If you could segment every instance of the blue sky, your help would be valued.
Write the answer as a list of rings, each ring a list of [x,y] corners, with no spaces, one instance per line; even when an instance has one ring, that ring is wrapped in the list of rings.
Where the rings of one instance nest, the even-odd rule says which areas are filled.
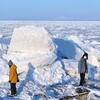
[[[100,0],[0,0],[0,20],[100,20]]]

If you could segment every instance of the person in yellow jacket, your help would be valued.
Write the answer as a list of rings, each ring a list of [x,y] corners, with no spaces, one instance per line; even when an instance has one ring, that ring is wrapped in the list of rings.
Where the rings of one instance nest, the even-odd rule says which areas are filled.
[[[8,64],[10,68],[9,73],[9,81],[11,89],[11,96],[15,96],[16,94],[16,84],[18,81],[17,70],[17,66],[14,64],[13,63],[10,59],[8,63]]]

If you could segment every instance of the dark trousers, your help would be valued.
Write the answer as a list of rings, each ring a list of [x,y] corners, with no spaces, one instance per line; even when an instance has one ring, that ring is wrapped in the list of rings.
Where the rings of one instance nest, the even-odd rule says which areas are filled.
[[[11,95],[16,94],[16,83],[12,83],[10,84],[11,88]]]
[[[80,73],[80,85],[84,85],[83,84],[85,81],[85,73]]]

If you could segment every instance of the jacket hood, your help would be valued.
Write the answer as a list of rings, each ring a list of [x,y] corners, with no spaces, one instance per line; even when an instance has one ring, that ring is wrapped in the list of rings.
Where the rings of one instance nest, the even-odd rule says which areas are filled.
[[[8,64],[10,68],[13,64],[13,63],[10,59],[8,63]]]

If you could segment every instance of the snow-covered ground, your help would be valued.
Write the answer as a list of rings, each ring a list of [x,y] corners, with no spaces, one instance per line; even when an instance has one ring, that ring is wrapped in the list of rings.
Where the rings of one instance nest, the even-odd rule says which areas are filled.
[[[100,22],[91,21],[87,22],[75,21],[76,22],[70,21],[65,21],[61,22],[59,21],[43,22],[45,21],[40,22],[36,21],[37,22],[27,21],[0,21],[0,100],[59,100],[59,98],[65,95],[76,95],[75,89],[78,87],[79,83],[79,75],[77,71],[78,67],[78,61],[85,51],[89,54],[88,64],[89,72],[86,76],[87,85],[84,85],[83,87],[90,90],[90,92],[88,96],[88,100],[99,100],[100,98]],[[9,70],[7,63],[9,59],[12,59],[16,66],[17,64],[20,81],[17,85],[17,96],[12,98],[11,97],[7,97],[7,94],[10,93],[10,86],[8,82]]]

